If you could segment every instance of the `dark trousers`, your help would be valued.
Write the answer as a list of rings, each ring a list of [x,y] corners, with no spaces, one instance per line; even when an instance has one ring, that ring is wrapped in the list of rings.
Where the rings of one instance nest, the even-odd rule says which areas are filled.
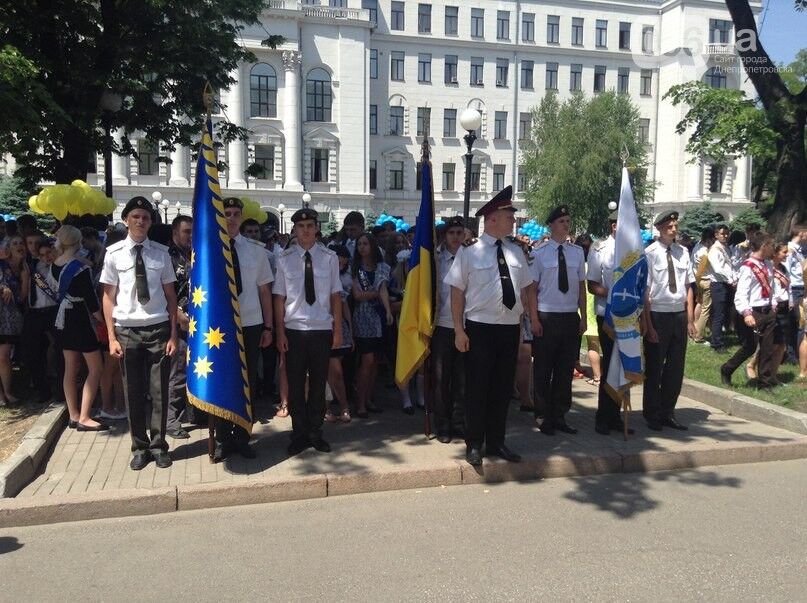
[[[170,335],[170,324],[166,322],[155,325],[140,327],[115,327],[116,335],[124,354],[121,364],[125,398],[132,442],[131,448],[133,452],[150,450],[154,452],[168,451],[168,446],[165,437],[169,390],[170,358],[165,355],[166,344]],[[148,381],[144,382],[143,375],[148,375]],[[150,397],[150,402],[146,397],[147,393]]]
[[[650,315],[653,326],[658,336],[658,343],[652,343],[644,338],[645,364],[645,379],[643,393],[643,415],[649,421],[660,422],[672,417],[682,385],[687,344],[687,311],[680,312],[651,312]]]
[[[48,400],[51,396],[51,388],[47,370],[47,353],[49,345],[52,341],[57,353],[53,354],[56,365],[58,379],[57,392],[57,398],[62,400],[61,385],[63,381],[64,367],[64,360],[62,352],[53,337],[57,306],[52,306],[47,308],[29,309],[25,315],[20,341],[20,348],[23,364],[39,400]]]
[[[167,409],[166,429],[170,431],[177,430],[182,427],[182,421],[185,412],[189,409],[186,386],[187,378],[187,333],[179,333],[176,351],[170,362],[169,389],[169,401]]]
[[[248,381],[250,389],[250,401],[254,400],[256,396],[258,362],[260,361],[260,339],[262,332],[263,324],[242,327],[246,360]],[[215,421],[215,427],[216,441],[221,444],[229,446],[237,446],[245,444],[249,441],[250,435],[245,429],[225,419],[217,417]],[[253,409],[253,422],[254,420],[254,407]]]
[[[793,302],[793,307],[789,310],[788,323],[788,327],[786,335],[787,351],[787,355],[798,360],[800,342],[799,331],[800,307],[805,294],[805,286],[791,286],[791,298]]]
[[[730,308],[733,302],[732,288],[728,283],[716,282],[710,283],[710,290],[712,301],[711,314],[711,338],[710,343],[712,348],[723,348],[725,345],[723,338],[723,328],[729,326],[730,314]]]
[[[482,323],[466,320],[466,332],[470,341],[469,350],[465,355],[466,411],[465,430],[465,439],[467,447],[481,447],[484,442],[489,450],[498,448],[504,444],[507,413],[514,382],[520,333],[520,326]]]
[[[434,409],[435,427],[438,435],[449,435],[454,431],[462,432],[464,428],[465,368],[464,354],[459,352],[455,345],[455,330],[449,328],[437,326],[434,331],[431,341],[431,362],[434,373]]]
[[[758,384],[762,386],[773,386],[776,382],[774,352],[774,333],[776,318],[774,309],[764,312],[754,310],[752,314],[757,326],[753,329],[745,325],[744,321],[738,325],[741,347],[722,367],[724,371],[731,374],[744,362],[754,354],[759,346],[759,353],[757,363]]]
[[[571,407],[572,397],[572,374],[579,355],[579,334],[580,318],[577,313],[555,313],[539,312],[539,319],[543,329],[543,336],[533,338],[534,376],[534,386],[537,400],[536,411],[539,415],[543,411],[544,420],[550,425],[564,417]]]
[[[606,384],[610,361],[613,352],[614,342],[612,338],[603,329],[604,321],[604,317],[597,316],[596,319],[601,350],[601,375],[598,393],[598,406],[595,417],[596,423],[600,424],[609,425],[617,423],[621,421],[620,408],[618,404],[606,391]]]
[[[322,438],[322,426],[326,406],[325,391],[333,335],[331,330],[314,330],[308,331],[287,329],[288,351],[286,355],[286,368],[289,387],[289,412],[292,419],[292,443],[308,442]],[[308,376],[308,395],[306,399],[306,376]]]

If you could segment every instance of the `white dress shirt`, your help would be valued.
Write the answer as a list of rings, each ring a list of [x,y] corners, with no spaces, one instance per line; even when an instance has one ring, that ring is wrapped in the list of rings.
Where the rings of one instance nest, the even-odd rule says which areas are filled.
[[[680,312],[686,310],[686,304],[688,288],[694,281],[694,275],[688,252],[685,248],[680,245],[673,243],[670,247],[676,286],[676,293],[670,292],[667,252],[668,247],[658,240],[647,247],[645,251],[648,266],[647,289],[652,312]]]
[[[502,249],[508,268],[515,295],[515,304],[511,310],[503,305],[503,293],[497,259],[496,239],[485,232],[474,244],[459,249],[444,280],[450,286],[465,291],[465,318],[479,323],[518,325],[524,308],[521,299],[521,290],[530,285],[531,281],[526,258],[520,247],[506,240],[502,239]]]
[[[235,237],[235,248],[238,255],[242,286],[242,291],[238,298],[239,303],[241,324],[245,327],[263,324],[263,316],[258,289],[262,285],[270,284],[274,279],[266,249],[260,241],[253,241],[240,234]]]
[[[277,272],[273,287],[273,294],[285,297],[285,325],[287,329],[298,330],[331,330],[333,326],[333,317],[330,299],[331,294],[341,294],[343,290],[339,270],[338,258],[334,252],[321,245],[315,245],[309,250],[312,262],[316,300],[312,305],[308,304],[305,298],[304,276],[305,272],[304,248],[295,243],[283,252],[277,259]]]
[[[729,253],[725,246],[718,241],[715,241],[708,251],[708,257],[709,265],[707,272],[710,281],[732,284],[735,279],[735,273]]]
[[[36,298],[32,306],[33,309],[41,309],[54,306],[58,303],[37,286],[34,275],[32,272],[30,286],[32,288],[37,287],[37,293]],[[50,287],[51,291],[58,295],[58,282],[53,279],[49,265],[42,261],[38,261],[35,268],[35,272],[39,274],[45,284]]]
[[[534,250],[531,269],[532,273],[532,278],[537,284],[538,311],[543,312],[566,313],[578,312],[580,295],[579,284],[586,279],[586,272],[584,252],[582,247],[564,241],[563,246],[569,288],[565,294],[558,289],[558,268],[559,264],[558,251],[560,244],[551,238]]]
[[[155,325],[169,320],[168,310],[163,285],[175,282],[175,272],[167,247],[148,239],[143,241],[142,257],[145,265],[150,298],[144,306],[138,301],[136,291],[135,267],[136,251],[133,247],[138,244],[128,236],[125,240],[118,242],[107,249],[100,278],[102,284],[118,286],[113,315],[114,325],[124,327],[138,327]]]
[[[438,303],[439,305],[436,325],[442,327],[452,329],[454,328],[451,309],[451,285],[446,281],[446,277],[455,259],[455,255],[452,255],[445,247],[441,247],[437,254],[436,262],[438,289]]]
[[[788,254],[785,261],[785,266],[787,269],[791,287],[804,286],[804,270],[803,263],[805,259],[805,249],[792,241],[788,243]]]
[[[597,245],[592,247],[589,253],[586,279],[599,284],[605,287],[610,293],[613,283],[614,256],[615,254],[615,241],[614,237],[609,235],[606,239]],[[607,303],[607,297],[595,296],[595,312],[597,316],[604,317]]]
[[[774,287],[776,287],[771,264],[751,256],[740,268],[737,286],[734,298],[736,311],[743,315],[749,315],[753,308],[770,307],[775,297]],[[754,264],[759,268],[763,277],[767,282],[769,293],[768,297],[763,296],[763,287],[753,270],[748,264]]]

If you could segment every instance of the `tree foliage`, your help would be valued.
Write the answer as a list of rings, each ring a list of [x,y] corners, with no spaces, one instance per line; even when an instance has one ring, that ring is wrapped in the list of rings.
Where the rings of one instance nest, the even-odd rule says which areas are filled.
[[[622,163],[620,153],[624,145],[628,148],[634,194],[639,208],[651,198],[655,183],[648,179],[648,166],[646,146],[639,138],[639,111],[627,95],[607,92],[588,99],[580,93],[561,103],[555,94],[548,94],[532,112],[533,124],[528,139],[522,142],[523,159],[521,168],[527,179],[526,199],[531,215],[543,220],[553,208],[562,203],[569,206],[576,229],[603,235],[607,227],[608,203],[619,199]]]
[[[729,225],[731,231],[745,231],[747,226],[753,224],[757,224],[763,229],[767,228],[767,221],[755,207],[750,207],[740,212]]]
[[[28,199],[30,195],[26,191],[25,185],[19,178],[4,176],[0,176],[0,213],[18,216],[29,212]]]
[[[705,228],[723,222],[723,218],[714,208],[709,201],[707,201],[692,209],[688,209],[679,222],[679,231],[697,240],[699,239],[702,233]]]

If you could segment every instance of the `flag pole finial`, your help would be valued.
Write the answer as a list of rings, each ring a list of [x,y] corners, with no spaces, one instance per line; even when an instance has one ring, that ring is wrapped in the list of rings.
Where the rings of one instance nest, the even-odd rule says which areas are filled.
[[[622,148],[620,152],[620,157],[622,161],[622,166],[625,167],[627,166],[627,162],[630,155],[626,144],[624,142]]]
[[[203,92],[203,103],[206,109],[208,119],[212,118],[211,117],[214,101],[214,97],[215,95],[212,87],[209,81],[205,81],[205,86]]]

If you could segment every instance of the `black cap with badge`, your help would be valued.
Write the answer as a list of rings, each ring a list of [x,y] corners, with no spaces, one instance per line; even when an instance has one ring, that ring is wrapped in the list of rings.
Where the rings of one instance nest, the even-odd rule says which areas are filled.
[[[225,209],[228,208],[236,207],[243,210],[243,202],[239,198],[235,197],[227,197],[222,200],[223,206]]]
[[[292,223],[296,223],[302,220],[314,220],[316,223],[318,220],[318,213],[314,210],[310,208],[301,208],[294,213],[291,218]]]
[[[656,221],[654,222],[654,226],[658,227],[669,221],[674,220],[678,220],[680,214],[676,211],[669,211],[660,215]]]
[[[567,216],[570,216],[569,208],[565,205],[560,205],[553,210],[548,216],[546,220],[546,225],[550,224],[559,218]]]
[[[125,206],[121,213],[121,217],[124,221],[128,214],[135,209],[143,209],[149,212],[152,221],[155,221],[155,210],[153,205],[145,197],[137,196],[130,199]]]

